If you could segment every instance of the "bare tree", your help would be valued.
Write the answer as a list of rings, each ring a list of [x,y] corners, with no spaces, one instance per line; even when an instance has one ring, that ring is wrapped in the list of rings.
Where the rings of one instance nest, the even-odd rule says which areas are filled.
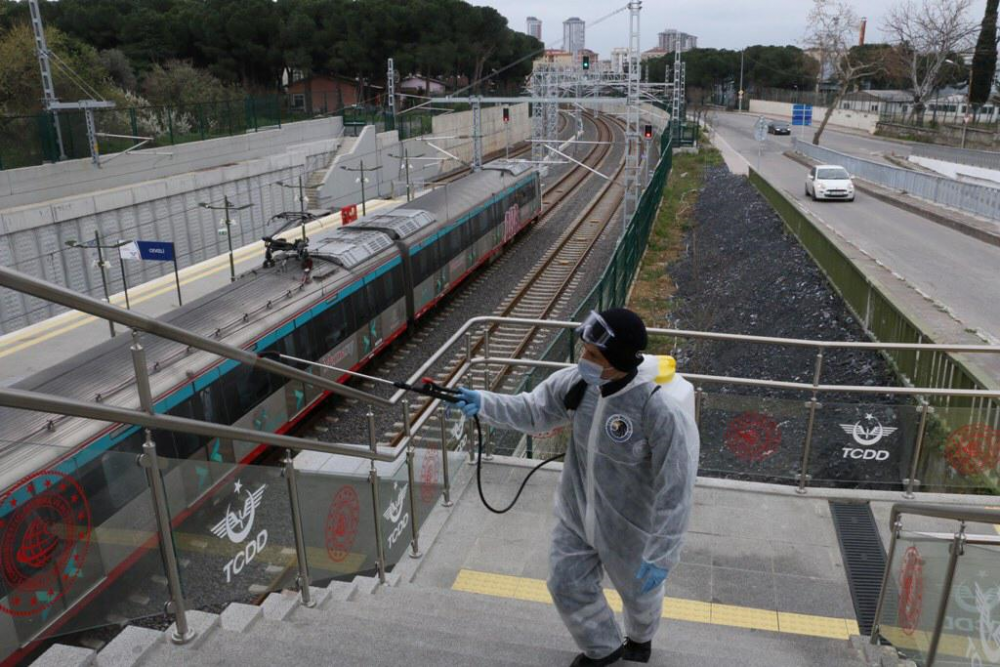
[[[809,27],[804,40],[805,47],[817,54],[822,65],[818,77],[820,82],[827,73],[824,69],[830,68],[830,73],[837,82],[837,90],[833,100],[828,104],[825,115],[813,137],[812,144],[819,145],[821,137],[833,113],[849,90],[860,80],[877,72],[882,65],[862,57],[861,53],[853,50],[858,41],[860,20],[851,6],[842,0],[813,0],[813,6],[808,18]]]
[[[974,0],[903,0],[891,8],[884,18],[882,28],[896,47],[896,54],[906,65],[912,87],[913,106],[910,118],[917,119],[922,118],[927,100],[936,89],[941,80],[943,67],[956,53],[970,50],[978,27],[968,14]]]

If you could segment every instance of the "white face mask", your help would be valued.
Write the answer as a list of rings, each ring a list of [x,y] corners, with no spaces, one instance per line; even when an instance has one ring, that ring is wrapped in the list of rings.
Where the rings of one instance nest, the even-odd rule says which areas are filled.
[[[603,372],[605,371],[604,367],[594,362],[581,358],[578,362],[578,370],[581,376],[589,385],[600,386],[611,381],[602,377]]]

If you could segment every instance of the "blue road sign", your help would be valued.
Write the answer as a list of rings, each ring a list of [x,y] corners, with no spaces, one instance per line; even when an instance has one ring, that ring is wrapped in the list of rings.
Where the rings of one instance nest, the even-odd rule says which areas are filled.
[[[149,241],[136,241],[141,259],[145,260],[162,261],[173,261],[175,256],[174,251],[174,244],[171,242]]]
[[[794,104],[792,111],[792,126],[811,126],[812,122],[812,105],[802,104]]]

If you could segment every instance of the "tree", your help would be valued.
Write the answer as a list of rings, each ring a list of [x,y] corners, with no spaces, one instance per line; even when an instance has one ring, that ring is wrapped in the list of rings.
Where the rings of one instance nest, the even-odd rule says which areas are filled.
[[[981,25],[980,32],[972,62],[972,68],[969,86],[969,100],[975,109],[986,103],[990,98],[995,77],[997,60],[997,24],[999,0],[987,0],[984,16]]]
[[[13,115],[22,114],[35,114],[41,112],[43,94],[32,28],[24,23],[18,23],[0,35],[0,112]],[[113,100],[121,100],[120,96],[111,84],[108,75],[95,49],[72,38],[54,28],[46,28],[47,43],[54,56],[52,60],[53,83],[57,97],[65,102],[92,98],[91,92],[80,87],[76,80],[82,81],[101,96]],[[73,78],[66,72],[63,63],[74,72]]]
[[[189,62],[169,61],[162,66],[156,64],[144,80],[143,88],[146,99],[156,105],[182,106],[207,102],[219,102],[233,99],[243,95],[243,91],[227,85],[205,70],[195,68]]]
[[[833,99],[827,106],[823,119],[813,137],[812,143],[817,146],[832,114],[848,91],[861,80],[877,71],[881,65],[862,58],[853,47],[857,40],[856,36],[860,25],[859,19],[852,7],[842,0],[814,0],[814,4],[808,18],[809,27],[805,40],[808,47],[817,51],[821,57],[821,62],[831,64],[837,84],[837,88]]]
[[[968,18],[968,12],[973,0],[920,0],[919,4],[914,0],[904,0],[890,9],[883,21],[883,31],[889,36],[896,47],[895,52],[907,69],[912,89],[913,106],[911,112],[911,119],[922,120],[927,101],[941,83],[942,77],[947,71],[946,64],[956,62],[953,55],[968,50],[971,46],[971,39],[975,32],[975,23]]]
[[[111,80],[122,90],[134,92],[137,88],[137,79],[130,62],[128,58],[123,52],[118,49],[107,49],[102,51],[98,55],[101,63],[107,72]]]

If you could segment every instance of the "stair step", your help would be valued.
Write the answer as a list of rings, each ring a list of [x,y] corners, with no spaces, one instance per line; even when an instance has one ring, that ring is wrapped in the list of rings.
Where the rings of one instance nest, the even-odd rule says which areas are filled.
[[[384,637],[390,636],[396,641],[406,644],[444,650],[467,657],[461,664],[473,664],[483,655],[509,664],[528,666],[569,663],[576,653],[572,641],[562,642],[564,650],[521,643],[519,637],[506,631],[501,622],[490,632],[476,636],[454,631],[454,623],[450,621],[418,624],[400,622],[374,616],[367,618],[339,612],[355,603],[351,602],[319,611],[299,607],[290,621],[297,634],[301,634],[305,642],[325,643],[330,640],[320,637],[335,628],[333,632],[361,643],[375,646]],[[253,633],[265,633],[269,630],[266,623],[254,629]]]
[[[189,667],[214,667],[220,665],[256,666],[330,664],[338,666],[395,667],[402,665],[418,665],[422,667],[465,665],[472,664],[483,667],[510,667],[524,664],[478,655],[471,659],[468,654],[458,653],[409,635],[400,635],[391,624],[369,623],[368,631],[362,636],[355,632],[341,632],[337,617],[329,616],[322,626],[297,627],[295,623],[260,620],[251,632],[242,634],[219,631],[210,636],[198,650],[193,651],[163,643],[146,660],[143,667],[176,667],[179,663]]]

